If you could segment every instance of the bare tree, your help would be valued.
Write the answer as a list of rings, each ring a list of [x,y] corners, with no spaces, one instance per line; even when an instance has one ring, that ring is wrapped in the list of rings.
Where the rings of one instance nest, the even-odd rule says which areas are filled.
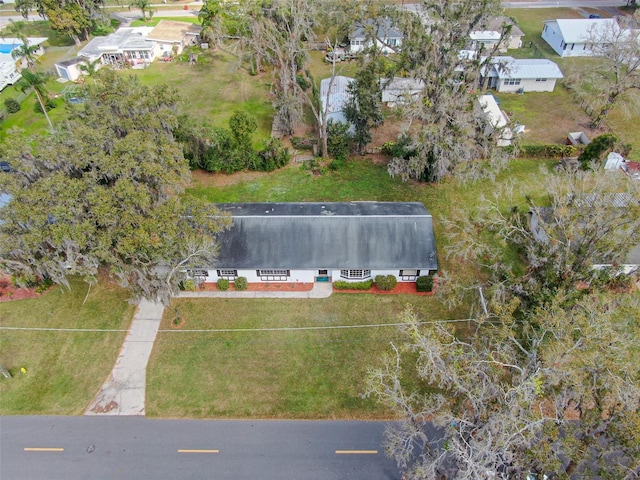
[[[588,42],[592,47],[593,54],[599,60],[597,64],[573,79],[572,85],[577,91],[593,100],[593,127],[597,128],[605,121],[612,109],[619,105],[631,112],[638,112],[640,108],[640,34],[636,24],[640,19],[640,12],[636,12],[634,17],[621,17],[618,23],[614,22],[595,28],[590,32]]]
[[[605,471],[611,478],[632,478],[640,460],[640,430],[637,425],[640,400],[640,380],[634,373],[634,352],[640,347],[638,318],[640,303],[636,297],[593,294],[567,308],[565,296],[554,298],[543,310],[530,312],[529,320],[535,320],[535,329],[514,315],[517,302],[503,303],[491,299],[489,314],[462,329],[446,324],[424,325],[410,309],[402,314],[404,342],[392,346],[382,360],[382,366],[369,370],[367,392],[395,410],[402,419],[387,426],[385,447],[407,479],[465,479],[524,478],[529,474],[555,473],[561,477],[590,478]],[[603,337],[610,347],[603,353]]]

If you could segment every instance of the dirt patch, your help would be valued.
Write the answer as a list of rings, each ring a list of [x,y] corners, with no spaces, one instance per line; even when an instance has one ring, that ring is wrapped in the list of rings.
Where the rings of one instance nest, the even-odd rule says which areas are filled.
[[[0,275],[0,302],[4,302],[34,298],[42,295],[42,293],[38,293],[35,288],[22,288],[14,286],[11,280],[11,277],[7,275]]]

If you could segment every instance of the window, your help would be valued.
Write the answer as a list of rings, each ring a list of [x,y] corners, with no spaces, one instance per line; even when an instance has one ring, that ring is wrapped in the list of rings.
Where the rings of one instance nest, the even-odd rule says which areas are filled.
[[[504,81],[504,85],[520,85],[521,80],[519,79],[505,79]]]
[[[340,273],[341,278],[348,279],[366,279],[371,277],[371,270],[353,269],[351,270],[341,270]]]
[[[290,270],[276,269],[263,269],[261,270],[256,270],[257,275],[261,278],[262,281],[286,281],[290,275]]]
[[[402,280],[407,281],[415,281],[420,274],[420,270],[410,269],[403,269],[401,270],[400,271],[400,276]]]
[[[534,81],[539,82],[545,82],[548,80],[545,78],[538,78]]]
[[[238,275],[238,271],[235,269],[220,269],[216,271],[219,278],[226,278],[224,279],[234,280]]]

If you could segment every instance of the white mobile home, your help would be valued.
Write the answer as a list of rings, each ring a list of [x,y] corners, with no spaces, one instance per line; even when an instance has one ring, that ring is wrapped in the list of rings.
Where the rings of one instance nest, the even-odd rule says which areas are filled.
[[[551,20],[544,22],[542,37],[553,49],[556,53],[562,57],[577,56],[589,56],[593,55],[592,47],[593,49],[592,40],[595,38],[601,38],[611,36],[619,31],[619,27],[615,19],[608,18],[604,19],[561,19]]]

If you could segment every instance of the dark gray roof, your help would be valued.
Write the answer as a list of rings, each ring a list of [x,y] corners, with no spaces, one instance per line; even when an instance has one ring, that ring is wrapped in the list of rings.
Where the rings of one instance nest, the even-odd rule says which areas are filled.
[[[351,39],[365,39],[373,33],[373,28],[375,28],[375,37],[382,40],[391,39],[402,39],[404,36],[402,32],[394,26],[388,18],[383,18],[376,20],[366,20],[363,22],[356,22],[353,30],[349,37]],[[369,33],[368,30],[372,30]]]
[[[222,210],[231,213],[233,217],[233,226],[219,237],[221,248],[216,264],[221,268],[292,269],[390,269],[411,268],[437,270],[437,264],[434,235],[431,216],[422,203],[360,202],[330,203],[246,203],[217,205]]]

